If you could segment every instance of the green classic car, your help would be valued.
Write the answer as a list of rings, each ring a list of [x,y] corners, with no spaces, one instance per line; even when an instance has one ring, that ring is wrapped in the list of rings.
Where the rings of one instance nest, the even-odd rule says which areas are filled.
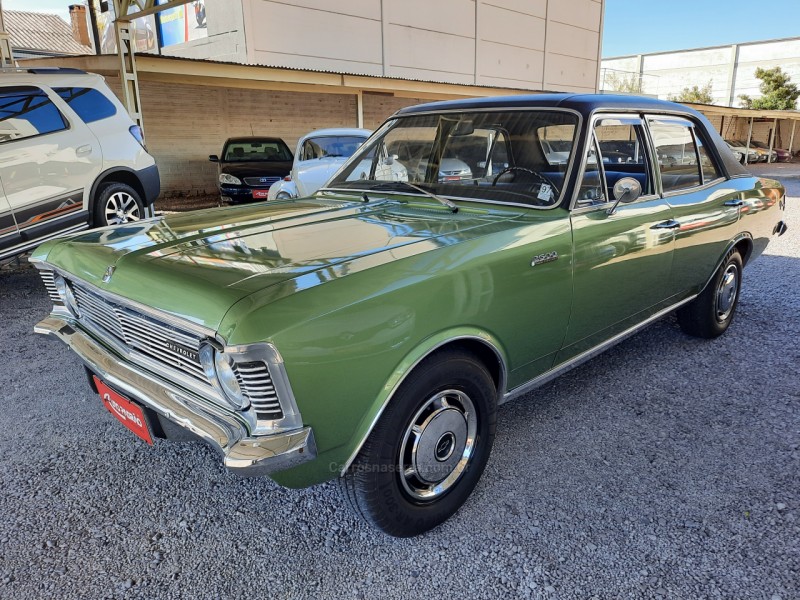
[[[411,536],[431,529],[455,513],[476,486],[493,446],[497,405],[527,393],[674,310],[687,334],[710,338],[723,334],[735,315],[744,265],[762,253],[772,237],[783,233],[784,190],[778,182],[751,177],[702,115],[679,105],[645,98],[562,94],[442,102],[405,108],[385,122],[327,184],[312,197],[161,217],[85,233],[43,244],[32,256],[55,306],[35,331],[62,340],[78,354],[105,406],[142,439],[204,439],[220,452],[226,468],[246,476],[268,475],[286,487],[304,487],[338,478],[346,501],[368,522],[392,536]]]

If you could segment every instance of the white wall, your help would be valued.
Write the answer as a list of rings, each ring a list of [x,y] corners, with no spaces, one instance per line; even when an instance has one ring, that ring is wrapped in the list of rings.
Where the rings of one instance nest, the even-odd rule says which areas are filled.
[[[193,42],[165,52],[174,55],[303,69],[537,90],[595,91],[596,87],[603,0],[336,0],[206,0],[210,38],[204,43]]]
[[[755,97],[760,96],[759,81],[753,76],[757,67],[770,68],[779,66],[791,76],[793,82],[800,84],[800,38],[794,39],[750,43],[730,46],[707,48],[606,59],[602,60],[601,71],[607,70],[643,74],[643,92],[665,98],[672,94],[679,94],[684,88],[696,86],[702,87],[711,82],[715,105],[740,106],[739,95],[745,94]]]

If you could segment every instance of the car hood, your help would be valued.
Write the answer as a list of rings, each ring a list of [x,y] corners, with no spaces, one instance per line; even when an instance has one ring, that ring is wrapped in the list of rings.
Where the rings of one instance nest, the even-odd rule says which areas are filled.
[[[126,225],[96,230],[40,246],[33,258],[44,261],[100,289],[216,330],[230,307],[247,296],[293,279],[296,292],[327,282],[331,268],[369,256],[370,268],[418,252],[428,251],[488,233],[520,215],[512,211],[464,210],[454,215],[439,205],[421,207],[384,198],[366,203],[313,199],[259,204],[172,215]],[[108,270],[114,270],[110,278],[103,280]]]
[[[252,162],[223,162],[219,163],[219,172],[233,175],[239,177],[279,176],[283,176],[289,173],[292,165],[292,161],[254,161]]]

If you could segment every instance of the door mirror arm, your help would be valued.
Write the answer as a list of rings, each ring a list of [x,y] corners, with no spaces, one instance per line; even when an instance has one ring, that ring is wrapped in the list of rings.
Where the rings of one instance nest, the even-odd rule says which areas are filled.
[[[618,180],[613,187],[613,194],[615,201],[611,208],[606,211],[609,216],[614,214],[620,203],[630,203],[635,201],[641,196],[642,192],[641,184],[635,178],[629,177],[625,177]]]

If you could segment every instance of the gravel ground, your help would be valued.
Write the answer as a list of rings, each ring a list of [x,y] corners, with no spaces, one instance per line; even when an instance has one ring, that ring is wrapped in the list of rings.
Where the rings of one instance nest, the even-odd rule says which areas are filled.
[[[800,598],[800,393],[798,387],[800,320],[800,198],[789,199],[790,232],[772,244],[768,253],[745,270],[745,286],[736,320],[724,338],[711,342],[685,337],[671,317],[534,393],[499,410],[497,442],[484,477],[466,507],[443,526],[417,539],[393,540],[370,529],[348,513],[333,484],[293,492],[266,480],[244,480],[225,473],[213,452],[201,444],[157,442],[153,449],[138,441],[115,421],[89,390],[77,360],[64,346],[33,336],[32,327],[50,306],[33,269],[23,267],[0,270],[0,390],[0,598],[220,598],[224,597],[321,598],[495,597],[508,595],[548,598]],[[800,196],[800,179],[794,179],[793,194]]]

